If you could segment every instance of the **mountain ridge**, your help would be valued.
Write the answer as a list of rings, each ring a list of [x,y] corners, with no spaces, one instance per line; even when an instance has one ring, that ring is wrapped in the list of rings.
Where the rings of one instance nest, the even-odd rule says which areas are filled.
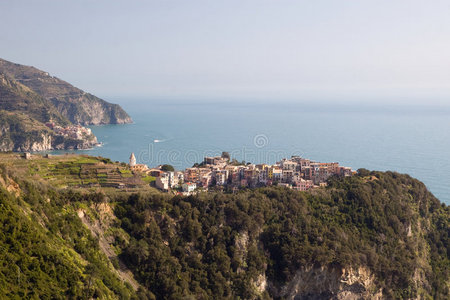
[[[87,149],[98,145],[97,139],[88,128],[83,127],[80,125],[119,124],[132,123],[132,121],[128,114],[118,105],[107,102],[75,87],[70,84],[34,67],[26,66],[0,59],[0,151],[39,151],[59,149]]]
[[[0,73],[0,110],[12,112],[16,111],[28,114],[38,121],[43,123],[47,122],[51,119],[63,126],[70,124],[70,121],[60,114],[52,104],[51,102],[45,99],[26,86],[4,74]]]
[[[60,114],[50,101],[42,97],[27,87],[3,74],[0,74],[0,151],[40,151],[56,149],[83,149],[90,148],[98,144],[96,137],[87,128],[73,126],[70,121]]]
[[[26,86],[42,97],[50,101],[60,113],[74,124],[89,125],[112,124],[123,124],[132,123],[131,117],[117,104],[113,104],[106,101],[84,91],[56,77],[51,76],[48,72],[43,71],[31,66],[27,66],[11,62],[0,58],[0,72]]]

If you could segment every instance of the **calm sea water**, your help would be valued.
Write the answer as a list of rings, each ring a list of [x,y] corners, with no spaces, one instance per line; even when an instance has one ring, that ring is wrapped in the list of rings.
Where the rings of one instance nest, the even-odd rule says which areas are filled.
[[[80,152],[108,157],[114,160],[127,162],[131,152],[135,152],[138,162],[154,166],[164,163],[172,164],[178,169],[189,167],[196,162],[200,162],[205,155],[212,155],[227,151],[236,159],[258,163],[262,162],[273,163],[280,158],[298,155],[318,161],[329,162],[336,161],[353,169],[364,168],[375,170],[391,170],[409,174],[423,181],[435,196],[450,205],[450,112],[448,108],[352,106],[311,105],[280,103],[199,103],[130,101],[120,103],[131,115],[135,123],[127,125],[111,125],[90,127],[104,146]]]

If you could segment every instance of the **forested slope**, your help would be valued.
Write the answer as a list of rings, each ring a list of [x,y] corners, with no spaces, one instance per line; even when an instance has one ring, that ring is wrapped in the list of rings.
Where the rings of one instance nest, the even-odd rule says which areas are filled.
[[[333,178],[327,187],[307,192],[297,192],[279,187],[245,190],[234,194],[218,193],[203,193],[187,197],[158,193],[146,194],[104,193],[100,190],[84,190],[56,189],[42,181],[26,180],[16,177],[14,171],[3,166],[0,171],[0,298],[34,298],[166,299],[269,299],[273,298],[326,299],[394,299],[449,299],[449,207],[439,202],[422,183],[406,175],[360,170],[358,175],[346,178]],[[126,268],[130,269],[139,284],[132,287],[128,278],[122,276]]]
[[[87,299],[92,297],[129,299],[137,293],[128,285],[122,282],[118,277],[110,261],[100,250],[98,241],[82,223],[77,214],[77,210],[82,209],[87,210],[92,203],[98,202],[104,196],[94,193],[86,194],[74,193],[70,191],[56,191],[46,186],[32,182],[26,182],[8,175],[8,171],[2,168],[0,179],[0,299],[25,299],[29,298],[38,299]]]
[[[405,298],[429,297],[444,299],[449,297],[449,208],[433,197],[422,183],[406,175],[361,170],[360,175],[348,178],[330,180],[328,189],[320,189],[307,194],[276,187],[244,191],[236,194],[203,194],[187,197],[152,196],[147,198],[135,195],[117,202],[116,214],[121,220],[122,227],[132,236],[130,243],[124,246],[123,258],[135,272],[139,280],[159,298],[181,298],[191,295],[195,298],[245,298],[298,297],[327,298],[353,296],[365,298]]]

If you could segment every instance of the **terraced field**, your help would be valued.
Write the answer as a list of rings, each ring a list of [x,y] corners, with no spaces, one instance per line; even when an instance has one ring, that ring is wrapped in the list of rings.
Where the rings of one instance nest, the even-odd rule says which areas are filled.
[[[20,154],[14,153],[9,153],[5,154],[0,154],[0,166],[3,165],[13,171],[14,175],[23,178],[31,178],[35,180],[49,182],[52,186],[60,188],[75,188],[81,189],[92,188],[127,192],[132,191],[150,191],[154,189],[149,186],[150,182],[154,180],[154,177],[139,173],[133,173],[126,164],[122,163],[114,162],[106,158],[71,154],[50,156],[46,157],[43,155],[35,154],[29,159],[22,158]]]

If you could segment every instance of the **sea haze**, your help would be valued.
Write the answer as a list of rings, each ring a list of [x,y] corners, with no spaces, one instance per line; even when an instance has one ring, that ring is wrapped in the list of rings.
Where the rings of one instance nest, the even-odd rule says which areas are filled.
[[[229,151],[235,159],[259,163],[273,163],[280,158],[298,155],[318,161],[329,162],[338,162],[353,169],[364,168],[372,170],[390,170],[408,174],[424,182],[434,195],[444,202],[450,205],[450,111],[448,107],[365,106],[361,105],[310,105],[289,103],[241,102],[209,102],[154,101],[118,101],[133,118],[135,124],[95,126],[90,127],[104,146],[81,152],[108,157],[114,160],[127,162],[131,152],[135,152],[138,162],[154,166],[165,163],[173,164],[179,170],[201,161],[203,156]]]

